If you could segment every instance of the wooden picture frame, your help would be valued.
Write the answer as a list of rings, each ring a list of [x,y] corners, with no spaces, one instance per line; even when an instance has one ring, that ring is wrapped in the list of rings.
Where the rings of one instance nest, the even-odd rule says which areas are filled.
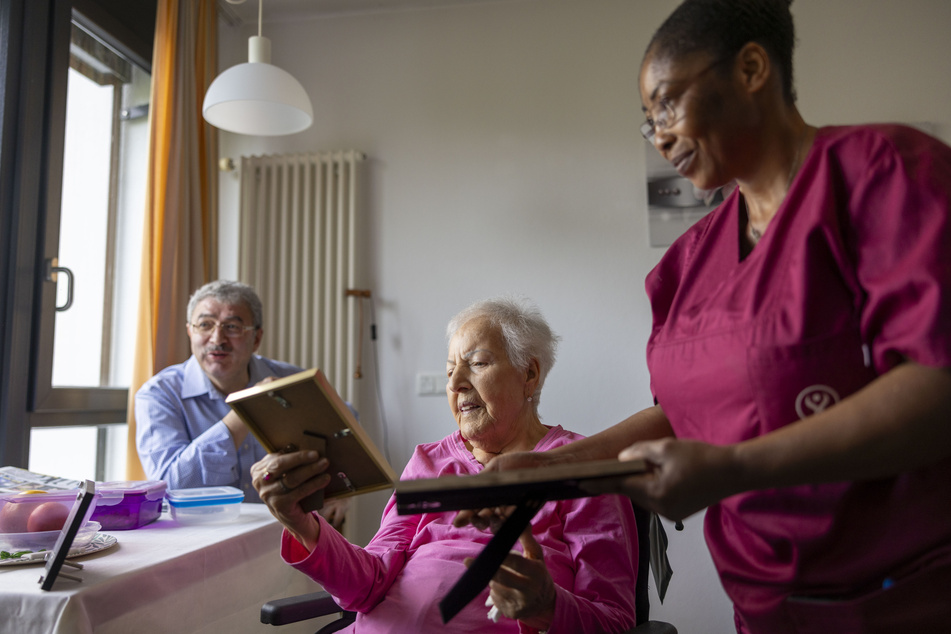
[[[315,368],[233,393],[227,397],[227,402],[268,452],[275,453],[289,449],[316,450],[331,462],[327,472],[332,478],[330,484],[318,494],[301,502],[304,510],[318,510],[322,505],[323,499],[340,498],[393,487],[398,478],[384,456],[358,422],[350,407],[339,395],[321,371]]]

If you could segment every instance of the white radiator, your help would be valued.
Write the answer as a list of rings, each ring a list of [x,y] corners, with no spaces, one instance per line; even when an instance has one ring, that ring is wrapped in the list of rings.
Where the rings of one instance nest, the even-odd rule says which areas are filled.
[[[357,243],[360,227],[357,205],[359,164],[365,157],[357,151],[327,153],[241,157],[239,279],[255,288],[264,303],[264,337],[257,353],[306,368],[320,367],[343,398],[357,407],[354,374],[359,369],[360,303],[365,291],[357,290],[359,281]]]

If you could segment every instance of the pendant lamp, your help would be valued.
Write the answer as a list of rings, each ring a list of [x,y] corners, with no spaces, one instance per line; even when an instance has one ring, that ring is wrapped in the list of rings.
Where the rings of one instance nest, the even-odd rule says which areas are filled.
[[[313,120],[313,110],[309,97],[300,83],[289,73],[270,63],[271,41],[261,35],[262,11],[263,0],[259,0],[258,35],[249,38],[248,53],[249,62],[236,65],[222,72],[210,85],[204,99],[202,110],[204,119],[216,128],[242,134],[261,136],[276,136],[296,133],[309,128]]]

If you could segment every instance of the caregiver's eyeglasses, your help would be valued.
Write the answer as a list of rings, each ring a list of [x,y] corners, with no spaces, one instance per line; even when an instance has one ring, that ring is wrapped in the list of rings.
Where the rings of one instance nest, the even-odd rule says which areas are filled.
[[[225,335],[229,337],[236,337],[241,335],[248,331],[257,329],[257,326],[245,326],[235,323],[231,323],[227,322],[223,323],[212,320],[204,320],[197,323],[191,323],[189,324],[194,331],[204,336],[210,336],[216,328],[220,327]]]
[[[723,62],[733,58],[728,57],[716,60],[698,72],[690,80],[682,80],[678,83],[688,82],[687,87],[678,94],[671,98],[666,95],[660,98],[656,106],[646,111],[647,119],[640,127],[640,131],[644,138],[653,144],[658,130],[667,130],[683,118],[684,113],[676,111],[679,101],[689,88],[704,75]]]

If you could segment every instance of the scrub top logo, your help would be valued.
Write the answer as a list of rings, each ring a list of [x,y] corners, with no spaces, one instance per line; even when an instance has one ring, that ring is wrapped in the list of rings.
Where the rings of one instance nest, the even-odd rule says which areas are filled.
[[[803,419],[821,412],[840,400],[838,393],[831,387],[823,385],[814,385],[804,389],[796,398],[795,407],[798,416]]]

